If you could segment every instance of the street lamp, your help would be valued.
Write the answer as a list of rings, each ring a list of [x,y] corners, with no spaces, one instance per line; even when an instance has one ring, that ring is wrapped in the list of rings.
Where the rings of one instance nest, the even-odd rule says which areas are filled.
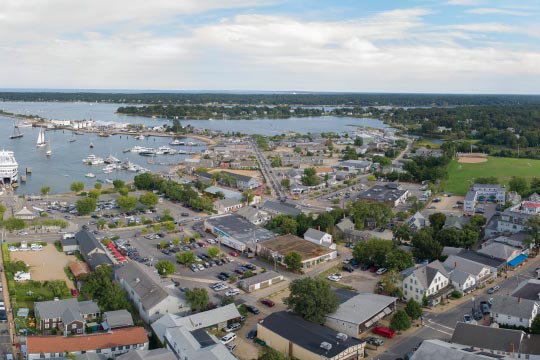
[[[471,299],[473,303],[472,312],[472,313],[474,317],[475,307],[475,298],[473,295]]]

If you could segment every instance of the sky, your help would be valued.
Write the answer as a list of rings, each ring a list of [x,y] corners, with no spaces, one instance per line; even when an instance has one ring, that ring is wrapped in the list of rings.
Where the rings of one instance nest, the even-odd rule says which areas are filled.
[[[351,92],[467,93],[540,94],[540,0],[214,0],[0,0],[0,88],[198,90]]]

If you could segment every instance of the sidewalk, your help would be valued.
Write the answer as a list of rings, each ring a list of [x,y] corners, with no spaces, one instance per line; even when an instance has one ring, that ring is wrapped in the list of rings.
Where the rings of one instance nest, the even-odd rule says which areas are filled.
[[[9,331],[12,347],[12,352],[16,358],[21,358],[16,354],[19,354],[19,350],[15,346],[16,343],[20,343],[15,330],[13,309],[11,305],[9,292],[7,279],[6,274],[4,271],[3,256],[2,250],[0,248],[0,257],[1,281],[3,285],[3,300],[5,303],[5,305],[9,327]]]

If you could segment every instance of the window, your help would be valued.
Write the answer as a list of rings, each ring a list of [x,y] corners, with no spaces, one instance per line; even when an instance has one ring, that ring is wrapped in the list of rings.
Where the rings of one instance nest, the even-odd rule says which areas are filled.
[[[49,329],[49,324],[47,323],[45,323],[44,327],[45,329]]]
[[[83,332],[82,329],[77,329],[77,333],[80,334]]]
[[[77,324],[75,323],[71,325],[72,330],[73,329],[76,329],[77,328]]]
[[[111,351],[114,352],[116,349],[116,347],[111,347]]]
[[[96,353],[100,353],[103,351],[100,349],[96,349]]]

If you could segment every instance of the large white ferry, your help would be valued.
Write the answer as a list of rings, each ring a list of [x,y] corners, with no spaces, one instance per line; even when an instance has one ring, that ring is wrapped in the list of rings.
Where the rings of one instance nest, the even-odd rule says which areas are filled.
[[[1,149],[0,154],[0,177],[2,184],[10,184],[18,182],[18,164],[14,156],[14,152]]]

